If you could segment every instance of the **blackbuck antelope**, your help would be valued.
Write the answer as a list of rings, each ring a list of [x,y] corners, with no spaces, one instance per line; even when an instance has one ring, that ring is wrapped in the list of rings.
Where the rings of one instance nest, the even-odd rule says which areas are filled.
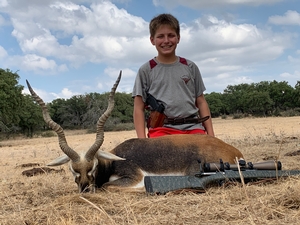
[[[50,162],[47,166],[58,166],[70,161],[69,166],[77,184],[79,192],[88,191],[94,192],[96,187],[102,187],[109,190],[138,191],[144,191],[144,176],[148,175],[192,175],[199,171],[199,159],[202,162],[217,162],[221,159],[225,162],[234,163],[235,158],[243,158],[242,154],[239,150],[228,144],[214,137],[207,135],[173,135],[156,138],[145,138],[141,139],[137,138],[130,139],[120,144],[109,152],[99,150],[104,140],[104,131],[103,127],[105,122],[112,112],[114,105],[114,94],[121,78],[121,72],[110,92],[108,107],[98,120],[97,127],[96,139],[93,145],[88,150],[81,153],[77,153],[68,145],[62,128],[50,118],[46,105],[43,101],[33,90],[26,80],[29,89],[36,102],[41,106],[45,122],[57,133],[60,147],[65,154]]]

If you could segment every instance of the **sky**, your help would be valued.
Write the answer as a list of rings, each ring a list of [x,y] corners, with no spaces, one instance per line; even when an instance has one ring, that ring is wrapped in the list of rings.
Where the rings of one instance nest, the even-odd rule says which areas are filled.
[[[85,94],[93,92],[103,93],[109,91],[118,75],[122,69],[122,78],[117,91],[131,94],[136,74],[140,66],[157,55],[155,47],[150,43],[148,26],[152,18],[161,13],[171,13],[179,20],[181,28],[181,38],[176,51],[177,55],[193,61],[197,64],[201,72],[206,88],[205,93],[217,92],[222,93],[228,85],[237,85],[243,83],[258,83],[262,81],[285,81],[293,87],[300,81],[300,0],[136,0],[25,0],[0,0],[0,68],[7,69],[18,73],[20,77],[19,84],[24,86],[24,93],[29,93],[26,84],[26,78],[35,91],[47,102],[60,98],[68,99],[75,95]]]

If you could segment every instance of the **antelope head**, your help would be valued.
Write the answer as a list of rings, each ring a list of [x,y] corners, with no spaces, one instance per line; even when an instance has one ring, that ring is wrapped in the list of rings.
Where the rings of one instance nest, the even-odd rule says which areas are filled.
[[[121,70],[117,79],[110,92],[108,102],[108,106],[106,110],[100,117],[98,120],[97,125],[96,139],[92,146],[86,151],[79,154],[69,146],[66,140],[64,132],[61,126],[53,121],[50,116],[47,107],[41,98],[35,93],[27,80],[26,81],[29,90],[34,100],[39,104],[42,109],[43,117],[47,125],[57,133],[60,148],[65,154],[55,159],[47,165],[50,166],[58,166],[69,162],[69,167],[75,179],[76,184],[77,183],[79,192],[84,192],[88,191],[95,192],[95,179],[97,175],[97,166],[99,162],[97,158],[101,158],[111,160],[125,160],[113,154],[108,152],[100,151],[99,150],[104,140],[104,125],[106,121],[110,115],[114,107],[114,97],[116,89],[120,81],[122,72]]]

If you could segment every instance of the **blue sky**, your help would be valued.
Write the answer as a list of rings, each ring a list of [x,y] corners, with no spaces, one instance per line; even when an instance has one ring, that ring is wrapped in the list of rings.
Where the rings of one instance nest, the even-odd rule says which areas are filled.
[[[296,0],[212,0],[208,1],[196,0],[114,0],[110,1],[92,0],[42,0],[0,0],[0,68],[17,71],[20,76],[20,84],[25,86],[24,92],[28,93],[25,83],[26,78],[39,95],[47,102],[57,98],[69,98],[74,95],[95,92],[101,93],[109,91],[120,70],[123,70],[123,76],[117,91],[131,93],[136,73],[141,65],[156,55],[155,48],[150,44],[148,27],[149,21],[159,13],[171,13],[179,19],[181,26],[181,40],[177,48],[177,55],[193,60],[199,66],[207,89],[205,93],[216,92],[221,92],[229,85],[236,85],[242,83],[256,83],[262,81],[287,81],[293,88],[300,78],[300,1]]]

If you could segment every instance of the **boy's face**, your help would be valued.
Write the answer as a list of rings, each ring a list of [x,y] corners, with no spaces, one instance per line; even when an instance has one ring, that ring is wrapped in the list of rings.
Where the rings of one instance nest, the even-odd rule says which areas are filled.
[[[168,25],[161,25],[157,30],[154,36],[150,38],[151,43],[155,46],[158,52],[158,55],[168,56],[169,54],[170,56],[175,55],[175,51],[180,39],[180,36],[177,35],[174,29],[173,29]]]

